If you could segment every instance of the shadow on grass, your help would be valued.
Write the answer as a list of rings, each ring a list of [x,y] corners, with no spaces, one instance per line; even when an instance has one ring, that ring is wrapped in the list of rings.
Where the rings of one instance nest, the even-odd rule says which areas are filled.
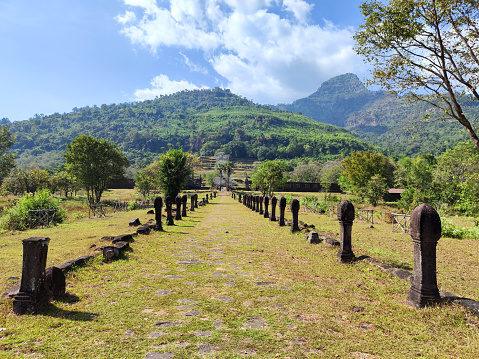
[[[59,308],[53,303],[45,303],[40,309],[37,314],[57,318],[61,318],[74,321],[81,321],[85,322],[94,320],[99,314],[88,312],[79,311],[71,310],[67,310]],[[59,302],[69,304],[73,304],[78,303],[80,299],[78,296],[67,293],[60,298],[56,298],[56,302]]]

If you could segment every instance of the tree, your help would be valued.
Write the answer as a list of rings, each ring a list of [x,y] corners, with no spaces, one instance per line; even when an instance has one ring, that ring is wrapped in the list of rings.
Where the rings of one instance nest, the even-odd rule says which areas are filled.
[[[280,160],[266,160],[259,165],[255,173],[253,173],[251,177],[252,183],[252,188],[259,188],[264,195],[267,193],[270,197],[273,193],[273,191],[277,190],[283,186],[285,182],[283,172],[286,170],[287,166],[285,162]]]
[[[7,152],[15,142],[15,137],[13,136],[5,125],[2,125],[0,131],[0,185],[3,180],[14,166],[15,155],[11,153],[7,153]]]
[[[224,163],[223,167],[225,172],[226,172],[227,176],[227,192],[230,188],[230,177],[232,170],[234,167],[233,163],[231,161],[227,161],[229,162]]]
[[[354,37],[356,44],[355,50],[373,65],[373,77],[369,84],[377,84],[394,93],[401,94],[408,94],[411,99],[424,101],[442,110],[444,118],[456,120],[465,127],[475,146],[479,149],[479,139],[471,123],[463,111],[462,100],[479,99],[479,94],[476,89],[479,82],[479,24],[477,20],[479,16],[479,2],[471,0],[391,0],[385,5],[381,0],[372,0],[361,4],[361,11],[365,20]]]
[[[191,173],[192,169],[188,164],[188,154],[179,149],[170,149],[169,151],[160,155],[159,166],[159,183],[160,189],[162,189],[166,196],[176,197],[184,187],[187,182],[187,178]]]
[[[347,189],[356,195],[360,196],[361,198],[365,197],[367,193],[370,193],[368,189],[369,183],[374,176],[381,178],[383,178],[389,187],[392,183],[394,166],[390,159],[381,154],[375,152],[371,152],[369,151],[355,151],[343,160],[344,171],[342,173],[340,181],[343,188]]]
[[[4,180],[2,186],[5,191],[15,194],[35,193],[37,191],[42,189],[46,189],[51,187],[50,176],[46,170],[43,170],[37,167],[32,167],[26,170],[22,168],[14,168]]]
[[[160,188],[159,183],[159,163],[160,162],[156,161],[139,171],[134,175],[135,181],[135,189],[145,198],[150,195],[151,192]]]
[[[112,180],[123,175],[129,163],[128,159],[123,155],[114,142],[110,142],[105,139],[97,139],[90,135],[80,135],[74,139],[71,143],[66,145],[66,151],[63,155],[66,161],[66,168],[69,173],[74,176],[87,192],[88,201],[91,203],[98,203],[101,199],[102,194]]]
[[[292,181],[299,182],[319,183],[321,178],[321,165],[313,162],[308,163],[301,161],[296,166],[293,171],[288,173]]]

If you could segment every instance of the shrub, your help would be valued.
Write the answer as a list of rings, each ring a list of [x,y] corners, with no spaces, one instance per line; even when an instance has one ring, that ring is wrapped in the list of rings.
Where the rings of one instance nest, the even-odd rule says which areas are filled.
[[[442,236],[444,237],[462,239],[479,239],[479,228],[475,227],[470,228],[462,227],[458,228],[451,222],[442,217],[441,221],[442,229]]]
[[[26,230],[29,226],[29,210],[52,209],[56,211],[52,221],[52,224],[62,223],[66,218],[66,211],[59,206],[59,201],[53,197],[48,190],[42,190],[32,194],[27,194],[20,198],[17,202],[7,213],[1,224],[1,228],[12,230]]]

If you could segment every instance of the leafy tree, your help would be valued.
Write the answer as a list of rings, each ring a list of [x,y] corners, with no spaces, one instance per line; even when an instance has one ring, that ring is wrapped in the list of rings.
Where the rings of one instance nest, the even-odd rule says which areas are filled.
[[[321,178],[320,182],[322,187],[324,187],[327,192],[332,184],[337,184],[342,172],[345,170],[340,160],[336,161],[332,161],[325,164],[321,170],[320,174]]]
[[[367,187],[365,192],[365,196],[368,200],[371,205],[376,206],[381,198],[387,193],[389,187],[385,178],[380,176],[375,175],[371,177],[371,178],[368,182]]]
[[[80,135],[74,139],[71,143],[66,145],[66,151],[63,155],[66,161],[66,168],[69,173],[74,176],[87,192],[88,200],[91,203],[98,203],[101,199],[102,194],[112,180],[123,175],[126,168],[129,164],[128,160],[117,147],[114,142],[110,142],[105,139],[97,139],[90,135]]]
[[[251,177],[252,183],[252,188],[259,188],[263,194],[263,195],[267,194],[270,196],[274,193],[272,192],[279,189],[283,186],[285,182],[283,172],[286,170],[287,166],[285,162],[281,160],[266,160],[259,165],[255,173],[253,173]]]
[[[48,172],[45,170],[33,167],[26,170],[22,168],[14,168],[4,180],[2,186],[5,191],[15,194],[34,193],[39,190],[46,189],[51,187],[50,176]]]
[[[372,0],[361,4],[361,11],[365,19],[355,36],[357,53],[364,56],[366,61],[373,64],[373,77],[370,83],[378,84],[386,89],[399,94],[408,94],[412,99],[425,101],[443,111],[443,117],[456,120],[466,129],[475,146],[479,149],[479,139],[470,121],[466,116],[462,104],[462,96],[466,94],[479,100],[479,94],[476,89],[479,79],[479,25],[477,21],[479,17],[479,2],[469,0],[391,0],[386,4],[379,0]]]
[[[164,192],[166,196],[176,197],[184,187],[187,182],[187,178],[191,173],[192,169],[188,164],[188,154],[179,149],[170,149],[169,151],[160,155],[159,166],[159,183],[160,189]]]
[[[3,180],[14,166],[15,155],[11,153],[6,153],[15,142],[15,137],[13,136],[5,125],[2,125],[0,131],[0,185]]]
[[[149,197],[150,193],[160,188],[159,183],[159,163],[160,162],[156,161],[139,171],[134,175],[135,181],[135,188],[144,198]]]
[[[381,154],[375,152],[365,151],[358,151],[354,152],[343,160],[344,171],[342,172],[340,184],[348,190],[362,198],[364,198],[370,191],[368,187],[372,177],[376,176],[383,179],[389,187],[392,183],[394,166],[390,159]]]
[[[299,182],[319,183],[321,178],[321,168],[320,164],[313,162],[304,162],[302,161],[297,164],[293,171],[289,173],[289,176],[292,181]]]
[[[63,170],[58,172],[51,177],[51,185],[52,191],[58,190],[64,193],[65,197],[68,197],[68,194],[73,195],[73,193],[81,189],[81,187],[77,180],[68,172],[65,170]]]

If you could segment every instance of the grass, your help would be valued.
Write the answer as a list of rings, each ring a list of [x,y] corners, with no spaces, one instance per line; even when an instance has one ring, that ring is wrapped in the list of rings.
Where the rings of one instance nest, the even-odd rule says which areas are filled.
[[[392,277],[364,260],[348,265],[338,263],[335,249],[325,244],[309,245],[302,234],[290,235],[289,227],[281,228],[241,205],[226,195],[221,195],[163,232],[137,237],[125,259],[108,264],[98,260],[69,274],[67,280],[67,297],[53,302],[37,315],[18,317],[12,314],[10,301],[0,301],[0,353],[0,357],[57,358],[145,358],[148,352],[175,352],[175,358],[202,357],[201,350],[208,342],[214,350],[207,358],[239,358],[254,354],[259,358],[419,358],[473,357],[479,350],[479,319],[457,305],[445,305],[417,310],[406,305],[409,284]],[[90,252],[92,244],[101,245],[100,236],[132,232],[127,222],[138,216],[142,223],[153,217],[143,210],[116,214],[102,219],[82,219],[66,225],[0,237],[1,292],[13,283],[7,278],[21,274],[21,239],[36,236],[50,236],[48,264],[57,264]],[[479,300],[478,241],[441,238],[438,244],[438,277],[440,289]],[[379,222],[372,228],[366,223],[357,220],[353,226],[353,249],[356,255],[368,254],[386,263],[404,268],[412,267],[412,241],[409,235],[391,232],[390,224]],[[338,238],[338,222],[329,216],[300,212],[300,219],[309,224],[314,224],[320,232]],[[247,329],[251,317],[260,317],[265,323],[264,329]],[[177,262],[186,258],[195,258],[206,262],[192,265],[182,265]],[[164,328],[154,324],[168,321],[183,324]],[[173,290],[171,294],[157,296],[159,289]],[[199,310],[198,316],[184,316],[192,310]],[[233,302],[218,299],[229,296]],[[199,301],[184,303],[186,299]]]

